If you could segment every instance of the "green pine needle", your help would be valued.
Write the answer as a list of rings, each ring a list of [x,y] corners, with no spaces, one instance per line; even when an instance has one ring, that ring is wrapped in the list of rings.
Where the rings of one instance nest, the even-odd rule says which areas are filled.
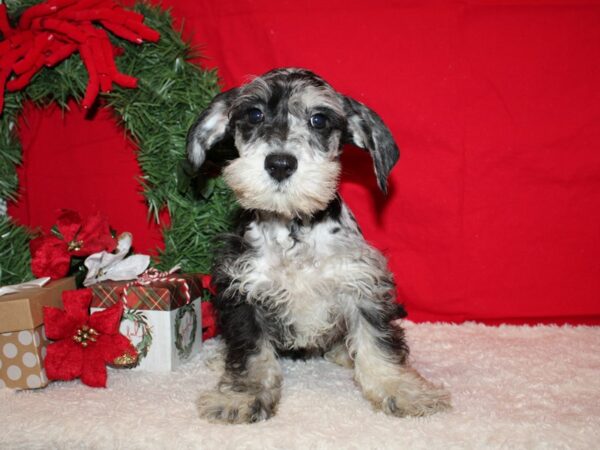
[[[0,286],[19,283],[25,280],[33,278],[30,268],[29,242],[31,237],[28,231],[23,227],[17,225],[9,218],[5,216],[0,216]]]

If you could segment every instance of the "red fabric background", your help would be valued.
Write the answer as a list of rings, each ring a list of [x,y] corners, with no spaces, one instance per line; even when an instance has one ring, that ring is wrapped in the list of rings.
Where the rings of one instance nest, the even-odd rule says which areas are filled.
[[[331,0],[326,2],[247,0],[163,0],[178,20],[185,19],[185,33],[203,47],[205,66],[218,68],[226,89],[276,66],[304,66],[322,75],[339,90],[371,106],[386,120],[401,149],[402,157],[391,177],[391,191],[386,199],[377,191],[368,156],[354,147],[346,150],[342,194],[356,214],[368,240],[386,253],[399,285],[399,293],[413,320],[512,322],[600,323],[600,25],[600,3],[564,1],[517,2],[497,1],[436,3],[428,6],[418,2]],[[134,179],[139,173],[131,147],[104,114],[92,121],[84,121],[79,114],[68,114],[64,122],[58,113],[29,112],[22,132],[26,162],[20,173],[24,195],[20,203],[9,212],[27,225],[51,225],[56,207],[104,210],[116,229],[133,231],[138,250],[154,247],[160,240],[159,228],[146,225],[146,211]]]

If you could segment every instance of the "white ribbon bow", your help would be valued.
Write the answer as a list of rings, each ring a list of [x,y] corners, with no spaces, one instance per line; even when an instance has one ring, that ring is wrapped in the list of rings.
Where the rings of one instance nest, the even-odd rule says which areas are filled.
[[[89,271],[83,283],[86,287],[104,280],[109,280],[118,281],[135,279],[140,274],[144,272],[150,263],[150,256],[138,254],[125,258],[132,244],[132,234],[127,232],[121,234],[118,238],[116,253],[109,253],[105,251],[99,252],[91,255],[83,262]]]
[[[50,277],[44,277],[28,281],[20,284],[10,285],[0,287],[0,296],[13,293],[35,288],[42,287],[50,280]]]

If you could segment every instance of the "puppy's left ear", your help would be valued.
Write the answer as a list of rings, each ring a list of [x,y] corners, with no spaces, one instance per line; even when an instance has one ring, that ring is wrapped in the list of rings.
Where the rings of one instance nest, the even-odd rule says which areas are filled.
[[[348,121],[345,136],[345,143],[350,143],[358,147],[369,151],[374,163],[374,167],[377,178],[378,185],[383,192],[387,194],[387,179],[389,174],[399,157],[399,150],[388,127],[384,123],[380,117],[373,111],[363,104],[349,97],[344,97],[344,106]]]
[[[201,114],[188,132],[187,139],[187,149],[188,159],[197,170],[205,161],[207,153],[212,149],[225,140],[230,137],[229,116],[229,111],[232,103],[238,93],[238,88],[235,88],[218,94]]]

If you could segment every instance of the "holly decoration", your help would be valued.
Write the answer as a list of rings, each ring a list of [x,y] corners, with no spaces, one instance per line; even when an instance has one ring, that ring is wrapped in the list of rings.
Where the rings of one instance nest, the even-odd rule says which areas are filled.
[[[73,98],[85,106],[109,106],[139,149],[137,155],[143,174],[141,181],[152,219],[159,221],[160,213],[167,208],[170,219],[163,232],[165,245],[155,264],[163,271],[179,263],[185,272],[208,272],[212,263],[212,236],[230,228],[231,213],[235,206],[234,197],[219,177],[193,191],[190,174],[183,165],[187,130],[218,90],[216,73],[199,68],[188,61],[198,56],[173,28],[169,14],[158,7],[138,2],[133,11],[126,11],[111,1],[81,0],[50,0],[42,3],[30,0],[13,0],[2,7],[0,49],[0,70],[7,86],[0,123],[0,198],[17,201],[18,183],[15,167],[21,162],[21,147],[16,133],[18,117],[26,100],[42,106],[54,103],[68,109],[68,101]],[[23,243],[29,239],[30,231],[18,226],[8,217],[0,215],[0,258],[0,284],[14,284],[31,278],[29,250]],[[135,89],[130,86],[134,77],[137,81]],[[14,62],[15,55],[22,56]]]
[[[131,365],[137,361],[137,352],[129,340],[118,332],[124,305],[120,302],[104,310],[89,315],[92,293],[90,288],[72,291],[66,291],[62,294],[64,310],[52,307],[44,307],[44,323],[46,336],[55,342],[48,345],[44,364],[48,378],[52,380],[72,380],[79,377],[86,385],[94,387],[106,387],[107,375],[106,364]]]

